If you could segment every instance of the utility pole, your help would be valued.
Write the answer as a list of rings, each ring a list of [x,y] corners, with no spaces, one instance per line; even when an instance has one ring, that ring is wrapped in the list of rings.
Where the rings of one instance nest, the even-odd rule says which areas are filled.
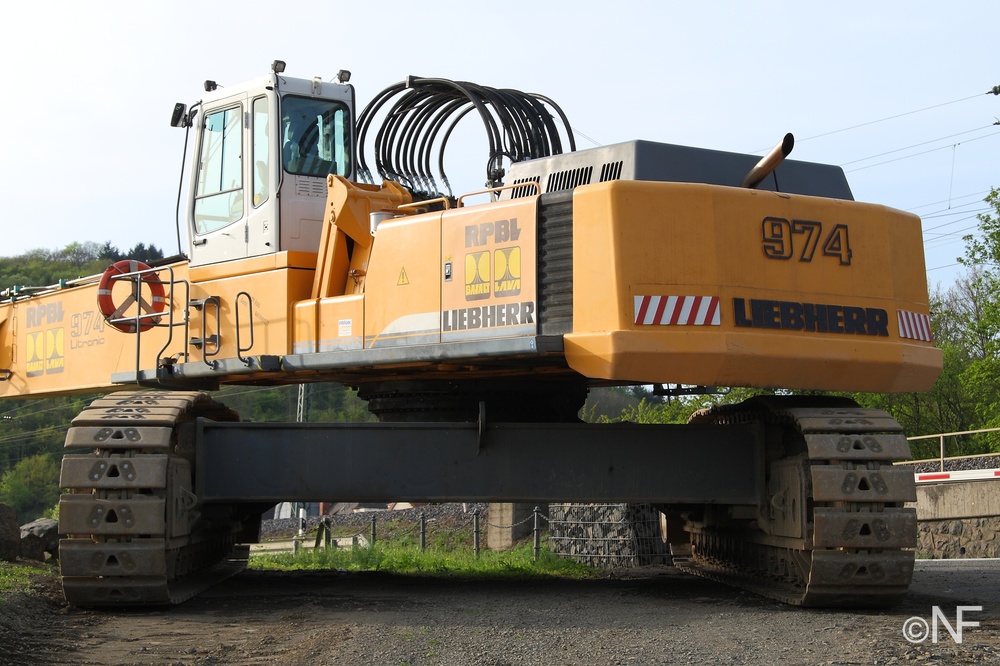
[[[301,423],[308,421],[309,413],[309,405],[308,384],[298,384],[298,394],[296,414],[296,422]]]

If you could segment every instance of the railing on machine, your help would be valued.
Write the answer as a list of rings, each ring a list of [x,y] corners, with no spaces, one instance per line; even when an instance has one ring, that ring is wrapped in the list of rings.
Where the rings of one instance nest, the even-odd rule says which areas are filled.
[[[150,269],[122,275],[116,279],[130,278],[137,289],[143,273],[156,273],[160,270],[168,270],[169,280],[161,280],[157,275],[156,282],[165,288],[165,303],[180,302],[185,304],[181,321],[175,321],[175,309],[168,307],[164,313],[141,313],[138,308],[135,315],[124,319],[131,322],[138,333],[136,347],[136,380],[141,377],[141,331],[153,327],[166,327],[168,331],[167,339],[157,354],[155,368],[190,361],[189,347],[202,350],[202,360],[209,367],[216,368],[218,364],[214,357],[218,356],[222,347],[221,318],[222,304],[219,296],[208,296],[202,299],[191,300],[189,281],[175,279],[173,268],[169,266],[157,269]],[[240,291],[235,298],[235,333],[236,357],[249,368],[254,360],[244,355],[254,347],[253,298],[247,291]],[[176,326],[184,326],[184,350],[170,356],[164,356],[174,339],[173,331]],[[190,308],[202,311],[202,318],[199,337],[190,337]],[[174,301],[174,293],[177,286],[183,287],[183,300]],[[248,340],[244,339],[242,332],[244,319],[240,314],[244,311],[248,331]],[[210,319],[214,324],[214,332],[211,332]],[[167,316],[167,322],[162,321],[163,316]]]
[[[169,357],[164,356],[174,341],[174,328],[183,325],[185,341],[189,339],[189,328],[190,284],[185,280],[177,280],[171,265],[162,267],[147,268],[110,277],[111,282],[126,280],[130,281],[133,292],[132,298],[137,304],[134,315],[107,319],[107,323],[119,327],[126,326],[136,333],[135,358],[135,379],[137,384],[141,378],[142,366],[142,332],[154,328],[167,328],[167,338],[157,353],[155,363],[156,368],[175,363],[179,360],[188,361],[189,355],[186,345],[182,351]],[[141,306],[142,300],[139,292],[144,281],[147,285],[158,285],[164,292],[163,299],[166,306],[157,312]],[[183,292],[183,301],[185,306],[181,311],[181,321],[176,321],[175,308],[171,307],[175,300],[175,293],[179,285]],[[160,276],[160,271],[167,271],[168,279],[164,280]]]

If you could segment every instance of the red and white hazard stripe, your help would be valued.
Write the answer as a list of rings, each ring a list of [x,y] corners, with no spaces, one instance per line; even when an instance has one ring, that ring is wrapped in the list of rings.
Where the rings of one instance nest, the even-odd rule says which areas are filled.
[[[964,481],[969,480],[994,479],[1000,480],[1000,469],[990,469],[988,470],[965,470],[945,472],[916,473],[916,482]]]
[[[902,338],[927,341],[932,341],[930,322],[929,316],[913,312],[900,310],[897,312],[900,335]]]
[[[720,317],[719,298],[712,296],[638,296],[634,296],[635,323],[642,325],[692,325],[696,326],[709,325],[720,326]]]

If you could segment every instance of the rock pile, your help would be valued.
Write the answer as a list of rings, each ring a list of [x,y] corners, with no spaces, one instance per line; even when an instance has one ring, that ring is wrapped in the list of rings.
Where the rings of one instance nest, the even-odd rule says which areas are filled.
[[[22,557],[44,561],[47,554],[53,558],[58,558],[59,546],[59,540],[58,521],[48,518],[39,518],[20,527],[21,551]]]
[[[987,558],[1000,557],[1000,517],[969,518],[957,520],[921,521],[918,524],[918,556],[932,559]]]
[[[54,558],[58,557],[59,534],[57,521],[46,518],[41,518],[19,527],[14,509],[6,505],[0,504],[0,561],[12,562],[20,558],[44,561],[47,553]]]
[[[649,504],[550,504],[549,509],[549,542],[552,552],[594,566],[613,568],[661,564],[669,561],[668,548],[661,537],[659,512]]]

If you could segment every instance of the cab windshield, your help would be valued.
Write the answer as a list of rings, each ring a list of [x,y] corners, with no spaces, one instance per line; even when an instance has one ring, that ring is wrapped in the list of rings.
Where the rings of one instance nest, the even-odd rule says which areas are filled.
[[[290,174],[325,177],[330,174],[347,176],[351,173],[350,128],[350,118],[348,106],[343,102],[291,96],[282,99],[282,167]]]

